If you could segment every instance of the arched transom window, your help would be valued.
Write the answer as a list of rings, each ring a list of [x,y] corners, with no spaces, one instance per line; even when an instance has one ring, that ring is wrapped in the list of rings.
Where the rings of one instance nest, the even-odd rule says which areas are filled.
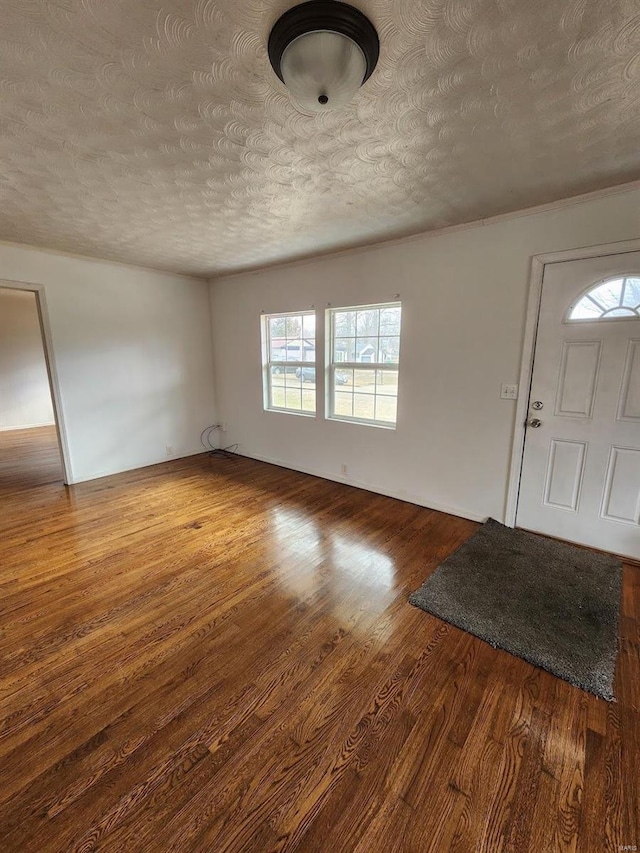
[[[625,318],[630,319],[640,319],[640,276],[631,276],[612,278],[595,286],[582,296],[569,312],[568,320],[573,321]]]

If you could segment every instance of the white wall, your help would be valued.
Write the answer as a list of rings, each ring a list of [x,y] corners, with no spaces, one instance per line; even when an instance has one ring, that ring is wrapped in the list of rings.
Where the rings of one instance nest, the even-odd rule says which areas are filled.
[[[238,442],[241,453],[341,481],[341,463],[348,466],[347,482],[468,517],[504,519],[510,458],[514,426],[515,403],[499,399],[501,383],[518,383],[522,349],[531,257],[536,254],[640,237],[640,189],[450,232],[212,282],[212,316],[219,417],[228,423],[225,444]],[[397,431],[262,411],[260,312],[275,312],[334,306],[392,301],[399,292],[404,307]]]
[[[35,295],[28,291],[0,289],[0,431],[53,424],[54,418]]]
[[[72,257],[19,246],[0,244],[0,279],[44,284],[64,421],[69,447],[71,479],[75,482],[167,460],[167,445],[175,458],[202,451],[199,440],[202,429],[215,421],[208,288],[205,281],[126,266]]]

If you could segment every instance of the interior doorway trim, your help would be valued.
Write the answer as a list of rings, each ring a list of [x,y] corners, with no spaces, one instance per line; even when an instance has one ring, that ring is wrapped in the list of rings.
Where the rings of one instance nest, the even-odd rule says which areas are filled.
[[[519,394],[516,408],[505,518],[506,525],[515,528],[524,454],[525,430],[532,377],[544,272],[545,266],[551,264],[640,251],[640,238],[637,239],[536,255],[532,257],[529,284],[529,290],[519,384]]]
[[[45,358],[54,413],[64,481],[66,485],[73,483],[72,470],[64,417],[61,401],[61,397],[46,300],[45,286],[41,284],[0,279],[0,288],[33,292],[35,297],[42,337]]]

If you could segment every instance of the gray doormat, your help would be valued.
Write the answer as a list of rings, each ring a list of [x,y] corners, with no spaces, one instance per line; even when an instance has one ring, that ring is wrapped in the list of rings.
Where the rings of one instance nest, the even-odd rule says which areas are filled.
[[[614,557],[593,552],[504,526],[491,519],[457,551],[443,562],[419,589],[409,597],[410,603],[488,642],[604,699],[613,700],[613,681],[616,657],[622,574],[621,562]]]

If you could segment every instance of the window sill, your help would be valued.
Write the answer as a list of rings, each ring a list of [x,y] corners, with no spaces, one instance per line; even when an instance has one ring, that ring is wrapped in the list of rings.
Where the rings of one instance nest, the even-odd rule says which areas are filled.
[[[332,416],[328,416],[326,419],[333,422],[346,423],[376,428],[391,431],[397,431],[397,424],[394,424],[382,422],[348,417]]]
[[[296,410],[292,410],[281,408],[265,408],[262,410],[266,413],[270,413],[292,415],[310,419],[317,419],[317,414],[314,412],[308,412]]]

